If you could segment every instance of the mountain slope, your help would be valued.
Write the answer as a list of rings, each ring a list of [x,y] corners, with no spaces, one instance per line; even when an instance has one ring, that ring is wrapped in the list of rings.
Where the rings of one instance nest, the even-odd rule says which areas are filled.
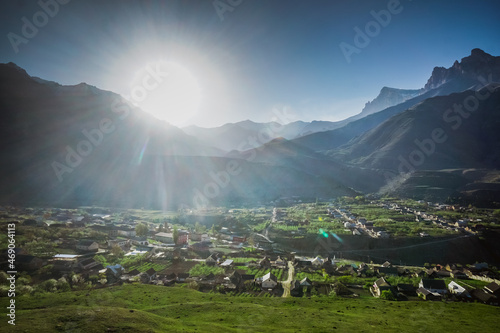
[[[500,131],[500,85],[492,84],[478,91],[473,90],[428,99],[404,112],[398,114],[339,149],[329,153],[335,159],[384,175],[382,179],[374,177],[373,182],[379,184],[381,192],[399,196],[441,201],[453,198],[454,202],[472,203],[482,206],[498,206],[500,195],[500,178],[497,173],[500,168]]]
[[[360,114],[355,116],[352,120],[358,119],[385,109],[389,107],[397,105],[417,96],[424,92],[423,89],[400,89],[387,87],[383,87],[380,92],[378,96],[372,101],[367,103]]]
[[[393,170],[397,170],[401,161],[400,156],[415,163],[413,167],[438,170],[448,168],[500,168],[500,153],[497,149],[500,143],[500,87],[490,85],[477,92],[472,90],[428,99],[404,112],[391,118],[377,127],[352,141],[336,154],[346,160],[364,167]],[[468,104],[477,101],[477,108],[472,109]],[[488,96],[482,102],[476,96]]]
[[[357,191],[373,192],[378,190],[383,184],[374,180],[373,178],[383,180],[383,174],[382,172],[361,168],[357,166],[343,163],[305,147],[299,145],[293,141],[287,140],[282,137],[256,148],[241,152],[235,150],[227,155],[231,158],[255,162],[265,165],[271,165],[290,168],[321,179],[328,183],[339,184],[347,188],[351,188]]]
[[[226,151],[227,152],[234,150],[246,150],[250,148],[255,148],[270,141],[279,137],[283,137],[287,139],[291,139],[300,136],[306,131],[310,131],[311,123],[300,121],[293,122],[283,125],[276,122],[258,123],[248,120],[238,122],[225,124],[221,126],[212,128],[205,128],[194,126],[183,127],[183,131],[188,134],[193,136],[210,145]]]
[[[62,86],[56,83],[30,77],[26,72],[13,64],[0,64],[0,190],[0,202],[17,204],[70,205],[74,206],[91,204],[136,207],[173,208],[183,205],[191,206],[208,202],[226,202],[230,200],[250,200],[273,199],[280,196],[301,195],[315,197],[319,195],[332,196],[348,194],[353,192],[332,181],[285,166],[269,166],[226,158],[209,157],[205,155],[218,155],[220,151],[207,146],[177,128],[158,120],[131,106],[117,94],[100,90],[84,83],[74,86]]]
[[[410,108],[415,105],[429,98],[437,96],[443,96],[469,89],[477,89],[484,86],[486,82],[500,82],[500,57],[494,57],[478,49],[474,49],[469,57],[463,58],[460,63],[457,62],[448,70],[437,67],[435,68],[431,77],[425,87],[425,92],[402,103],[372,114],[358,120],[353,121],[342,127],[331,131],[316,133],[295,139],[295,142],[301,145],[317,151],[322,151],[335,149],[346,143],[350,140],[377,126],[391,117]]]

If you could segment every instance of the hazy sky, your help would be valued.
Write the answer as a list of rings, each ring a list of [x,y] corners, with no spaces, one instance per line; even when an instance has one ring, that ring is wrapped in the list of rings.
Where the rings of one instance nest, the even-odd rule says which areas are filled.
[[[0,47],[0,62],[15,62],[31,75],[69,85],[83,82],[127,96],[138,105],[179,126],[194,124],[207,127],[248,119],[261,122],[271,121],[274,108],[286,108],[300,120],[339,120],[360,112],[366,102],[375,98],[383,86],[402,88],[422,88],[435,66],[450,67],[455,60],[468,56],[472,48],[480,48],[493,55],[500,55],[500,2],[496,0],[484,1],[442,1],[406,0],[396,1],[272,0],[168,1],[42,0],[46,5],[45,13],[38,1],[13,0],[0,3],[0,26],[2,37]],[[378,23],[372,12],[380,14]],[[354,39],[360,30],[364,36]]]

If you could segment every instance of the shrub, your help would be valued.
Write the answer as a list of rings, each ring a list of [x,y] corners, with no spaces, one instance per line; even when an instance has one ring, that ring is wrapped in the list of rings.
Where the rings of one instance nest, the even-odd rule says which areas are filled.
[[[382,299],[389,300],[393,301],[396,300],[395,296],[393,294],[390,290],[383,290],[380,297]]]
[[[38,285],[39,289],[49,292],[53,292],[57,290],[57,280],[53,279],[50,279],[43,282]]]

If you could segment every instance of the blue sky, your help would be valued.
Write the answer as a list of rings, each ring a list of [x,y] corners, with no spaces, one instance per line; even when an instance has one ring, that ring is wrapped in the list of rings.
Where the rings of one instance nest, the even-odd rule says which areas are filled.
[[[181,89],[175,81],[164,86],[196,104],[196,111],[183,110],[182,101],[168,104],[171,97],[165,87],[156,98],[157,107],[164,97],[168,109],[151,110],[179,127],[194,124],[207,127],[248,119],[261,122],[273,119],[273,108],[286,108],[300,120],[340,120],[360,112],[366,102],[375,98],[383,86],[402,88],[422,88],[435,66],[450,67],[454,61],[469,55],[472,48],[480,48],[493,55],[500,55],[500,45],[498,37],[500,5],[499,1],[428,1],[406,0],[374,1],[220,0],[230,8],[219,16],[212,1],[72,1],[58,5],[58,12],[40,24],[37,34],[18,46],[17,54],[8,36],[12,33],[22,37],[23,17],[32,23],[37,12],[42,10],[37,1],[17,0],[0,3],[0,28],[3,36],[0,43],[0,62],[14,62],[27,70],[29,74],[64,84],[86,83],[127,96],[145,73],[144,68],[162,61],[183,68],[169,78],[187,82]],[[366,26],[375,20],[370,11],[387,11],[389,7],[393,9],[389,23],[370,33],[369,42],[352,54],[348,63],[339,45],[345,43],[355,46],[355,27],[366,33]],[[48,3],[55,0],[41,0]]]

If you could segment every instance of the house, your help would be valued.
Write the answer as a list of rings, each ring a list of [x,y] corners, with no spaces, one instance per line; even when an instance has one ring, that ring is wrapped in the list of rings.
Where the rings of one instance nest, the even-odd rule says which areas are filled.
[[[163,282],[166,286],[174,284],[177,280],[177,274],[175,273],[170,273],[163,277]]]
[[[154,268],[150,268],[145,272],[141,273],[140,278],[142,283],[149,283],[153,281],[156,278],[157,274],[156,270]]]
[[[270,272],[268,273],[262,277],[262,289],[274,289],[277,285],[278,284],[277,277],[273,274]]]
[[[436,301],[441,300],[441,295],[438,293],[432,292],[427,289],[420,287],[416,290],[418,296],[423,298],[425,300],[432,300]]]
[[[174,244],[173,233],[159,232],[154,235],[155,240],[159,241],[166,244]]]
[[[78,267],[83,271],[87,271],[101,264],[92,258],[88,258],[78,262]]]
[[[382,267],[377,267],[376,270],[379,275],[390,276],[398,276],[399,274],[397,267],[386,267],[380,266]]]
[[[190,236],[191,240],[194,241],[209,242],[210,240],[210,238],[208,234],[206,233],[192,233]]]
[[[408,296],[412,296],[416,295],[416,289],[418,289],[411,284],[398,284],[397,287],[397,291]]]
[[[93,251],[94,252],[98,251],[99,247],[99,245],[96,241],[90,240],[81,240],[77,243],[76,248],[76,250],[81,251],[89,252]]]
[[[259,263],[258,263],[261,268],[271,268],[271,263],[268,257],[266,255],[264,258],[259,261]]]
[[[481,289],[477,289],[471,292],[471,296],[476,300],[482,303],[492,305],[498,305],[498,299],[496,296],[489,293]]]
[[[437,293],[442,295],[447,293],[447,289],[444,280],[434,279],[421,279],[420,283],[419,284],[419,288],[423,288],[428,290],[433,293]]]
[[[189,278],[189,273],[177,273],[177,282],[178,282],[182,283],[187,281],[185,280]]]
[[[18,270],[32,271],[36,270],[40,268],[44,265],[45,261],[43,259],[29,255],[17,255],[15,258],[15,265],[20,269]]]
[[[324,260],[320,258],[318,256],[311,261],[311,265],[315,267],[319,267],[323,265],[324,261]]]
[[[205,263],[209,266],[215,266],[218,262],[218,258],[216,253],[212,253],[205,261]]]
[[[312,284],[311,280],[307,277],[306,277],[300,281],[299,285],[302,287],[308,287],[312,286]]]
[[[108,283],[113,283],[119,280],[122,275],[124,271],[124,269],[121,265],[117,264],[115,265],[110,265],[106,266],[106,276]]]
[[[232,241],[235,243],[244,243],[246,241],[246,237],[234,235],[232,237]]]
[[[436,278],[438,277],[437,273],[435,269],[431,268],[426,271],[428,279],[429,278]]]
[[[333,261],[329,258],[327,258],[324,262],[322,266],[322,270],[323,268],[327,274],[332,275],[335,273],[336,267],[332,262]],[[359,271],[358,272],[359,274]]]
[[[388,268],[386,267],[391,267],[392,266],[390,262],[386,261],[380,266],[384,267]]]
[[[117,245],[123,249],[129,247],[130,245],[130,240],[128,239],[124,239],[118,238],[116,239],[108,240],[108,247],[111,248]]]
[[[468,276],[463,271],[459,270],[454,270],[452,271],[451,271],[450,275],[452,278],[461,279],[468,279]]]
[[[487,268],[489,267],[487,263],[483,262],[484,263],[476,263],[470,267],[480,271],[481,270],[489,269]]]
[[[356,272],[353,266],[351,265],[345,264],[347,265],[342,265],[338,267],[336,273],[342,275],[356,275]]]
[[[286,268],[287,264],[287,261],[283,259],[279,256],[278,257],[274,262],[274,266],[280,268]]]
[[[129,277],[134,277],[140,274],[140,271],[136,269],[132,269],[134,270],[127,272],[127,275],[131,276]]]
[[[148,237],[143,237],[135,236],[131,238],[131,240],[132,244],[137,245],[142,245],[146,246],[149,245],[147,238]]]
[[[234,285],[234,289],[235,289],[239,286],[242,281],[242,275],[236,271],[235,271],[228,277],[227,278],[230,283],[230,284]]]
[[[121,225],[116,228],[117,234],[118,236],[131,237],[135,237],[136,235],[135,228],[134,228],[130,226],[123,226]]]
[[[212,273],[207,274],[209,275],[205,275],[201,277],[201,280],[206,281],[214,281],[215,279],[215,275]]]
[[[375,281],[373,285],[373,292],[376,297],[380,297],[380,296],[384,290],[391,290],[391,285],[382,277]]]
[[[364,263],[362,263],[358,269],[357,271],[357,275],[360,276],[366,275],[369,270],[369,267]]]
[[[450,271],[443,269],[441,269],[437,271],[436,274],[439,278],[444,278],[451,277],[451,272],[448,272]]]
[[[500,285],[494,282],[491,282],[491,283],[485,286],[484,289],[487,292],[498,297],[500,297]]]
[[[53,271],[57,272],[61,274],[69,273],[72,271],[74,272],[78,267],[76,262],[79,255],[67,254],[57,254],[49,261],[53,266]]]
[[[233,264],[233,260],[229,259],[227,259],[221,264],[219,265],[224,268],[228,268],[232,266]]]
[[[415,277],[425,277],[427,276],[427,272],[423,270],[419,270],[415,271],[412,275]]]
[[[177,242],[177,245],[186,244],[188,244],[189,240],[189,232],[184,230],[179,230]]]
[[[448,289],[450,293],[455,295],[465,297],[469,296],[469,292],[465,288],[454,281],[451,281],[448,285]]]

